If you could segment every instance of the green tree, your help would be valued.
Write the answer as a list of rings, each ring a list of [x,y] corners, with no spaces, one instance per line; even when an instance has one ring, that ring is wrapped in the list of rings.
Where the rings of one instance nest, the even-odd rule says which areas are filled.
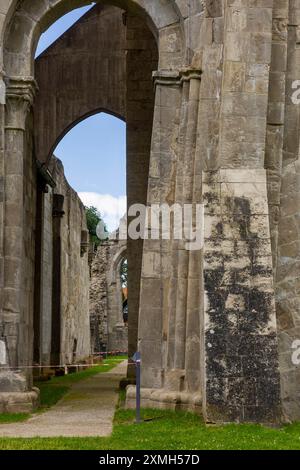
[[[92,241],[95,245],[97,247],[101,242],[98,237],[97,234],[97,227],[99,223],[99,222],[103,220],[101,214],[96,207],[92,206],[88,207],[85,207],[86,213],[87,225],[90,236]],[[108,232],[106,228],[106,230],[108,236]]]

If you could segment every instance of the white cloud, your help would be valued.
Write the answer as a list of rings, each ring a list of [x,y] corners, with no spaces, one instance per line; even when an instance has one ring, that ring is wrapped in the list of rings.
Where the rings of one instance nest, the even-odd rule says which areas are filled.
[[[91,192],[83,192],[78,194],[83,203],[87,206],[93,206],[97,208],[101,214],[103,219],[107,226],[109,232],[116,230],[119,226],[120,220],[126,212],[126,208],[127,200],[126,196],[115,197],[111,195],[107,194],[102,194]]]

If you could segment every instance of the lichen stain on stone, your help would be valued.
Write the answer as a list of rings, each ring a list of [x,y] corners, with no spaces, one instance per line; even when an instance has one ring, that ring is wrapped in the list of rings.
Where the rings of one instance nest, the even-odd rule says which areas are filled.
[[[204,279],[208,305],[207,311],[209,326],[205,336],[206,364],[209,389],[207,399],[214,408],[228,405],[229,389],[229,381],[231,381],[231,389],[237,387],[240,381],[244,382],[243,389],[239,389],[235,396],[239,398],[239,403],[232,397],[231,418],[239,420],[242,416],[251,415],[250,410],[244,404],[257,407],[255,419],[259,420],[264,414],[263,408],[258,406],[257,396],[260,377],[270,376],[269,385],[270,391],[273,387],[275,394],[277,376],[276,341],[270,327],[272,312],[272,293],[253,286],[253,279],[272,278],[272,269],[262,263],[257,253],[261,252],[260,240],[253,228],[250,200],[243,197],[226,197],[221,221],[214,233],[208,240],[213,249],[205,254],[206,267]],[[229,229],[230,236],[226,238],[224,232],[224,221],[230,224]],[[260,395],[261,404],[267,409],[266,396]],[[206,199],[213,202],[217,199],[215,195],[206,194]],[[244,253],[239,246],[240,241],[245,248]],[[239,257],[241,261],[239,268]]]

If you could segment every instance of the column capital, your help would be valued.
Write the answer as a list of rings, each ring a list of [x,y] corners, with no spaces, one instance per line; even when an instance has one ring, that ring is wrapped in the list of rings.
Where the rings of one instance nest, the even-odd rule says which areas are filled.
[[[189,81],[193,79],[201,80],[202,71],[197,69],[192,68],[185,68],[178,70],[163,70],[163,69],[153,72],[153,78],[155,86],[156,85],[171,86],[178,86],[178,87],[182,86],[183,82]]]
[[[29,111],[33,103],[35,94],[38,88],[35,80],[31,77],[18,78],[12,77],[6,78],[6,121],[5,128],[13,130],[25,130],[26,118]]]
[[[181,79],[180,74],[178,70],[166,70],[160,69],[162,70],[154,71],[153,74],[153,78],[155,86],[159,85],[168,86],[180,86],[181,84]]]
[[[181,81],[183,82],[185,81],[196,80],[200,80],[201,82],[202,72],[201,70],[189,67],[188,67],[180,70]]]

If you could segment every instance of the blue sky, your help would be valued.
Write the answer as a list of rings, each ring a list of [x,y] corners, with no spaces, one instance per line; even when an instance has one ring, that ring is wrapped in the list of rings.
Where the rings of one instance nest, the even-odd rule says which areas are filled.
[[[62,140],[58,145],[54,154],[63,161],[67,178],[72,187],[78,192],[85,205],[94,205],[100,210],[110,230],[114,230],[118,225],[119,220],[125,212],[126,203],[126,126],[124,122],[112,116],[102,113],[86,119],[73,128]],[[74,10],[58,20],[41,36],[36,53],[36,57],[50,45],[80,18],[92,5]]]

